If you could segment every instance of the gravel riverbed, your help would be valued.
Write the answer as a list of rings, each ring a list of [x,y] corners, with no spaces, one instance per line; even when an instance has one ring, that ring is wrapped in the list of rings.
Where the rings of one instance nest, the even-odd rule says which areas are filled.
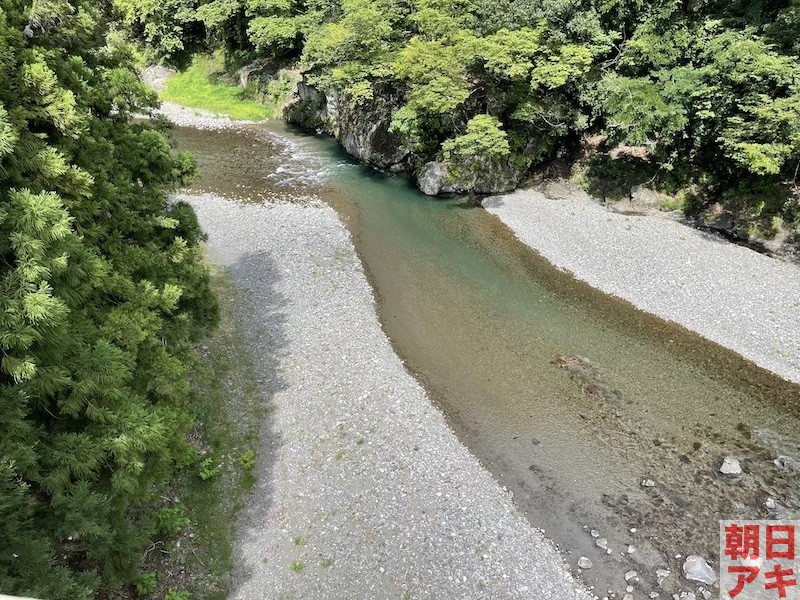
[[[239,204],[214,195],[177,196],[191,203],[208,235],[207,252],[212,261],[229,272],[246,301],[240,317],[255,348],[266,396],[263,432],[259,444],[258,483],[246,506],[237,548],[233,598],[532,598],[544,600],[587,599],[591,597],[569,574],[555,546],[517,512],[510,497],[459,441],[416,380],[405,369],[378,322],[372,293],[348,234],[333,209],[321,203]]]
[[[529,189],[484,199],[483,206],[508,226],[521,241],[541,253],[547,260],[600,290],[627,300],[638,308],[686,327],[790,381],[800,382],[800,267],[755,252],[659,215],[634,216],[612,212],[584,193],[574,190],[562,198],[549,197],[539,190]]]

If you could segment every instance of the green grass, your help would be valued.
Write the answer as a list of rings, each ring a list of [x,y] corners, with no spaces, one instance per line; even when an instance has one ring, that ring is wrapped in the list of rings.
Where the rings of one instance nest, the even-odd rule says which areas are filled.
[[[246,98],[243,88],[225,83],[219,79],[224,72],[222,61],[218,56],[203,56],[197,55],[189,67],[171,78],[160,95],[163,100],[194,108],[203,109],[238,120],[260,121],[275,115],[277,111],[275,106],[266,105]]]

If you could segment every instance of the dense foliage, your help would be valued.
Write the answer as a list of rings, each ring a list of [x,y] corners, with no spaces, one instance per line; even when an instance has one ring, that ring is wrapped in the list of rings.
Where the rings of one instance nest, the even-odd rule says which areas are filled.
[[[189,388],[186,371],[193,357],[192,343],[216,320],[216,306],[197,245],[201,233],[191,208],[182,204],[167,205],[166,194],[194,170],[190,158],[173,153],[164,136],[151,126],[134,123],[131,115],[151,109],[156,101],[131,68],[129,54],[107,44],[107,5],[89,0],[0,1],[0,351],[0,591],[43,598],[73,600],[93,597],[98,589],[111,589],[132,578],[154,527],[148,509],[175,465],[188,460],[193,452],[187,441]]]
[[[800,2],[796,0],[725,1],[709,0],[610,0],[175,0],[183,9],[170,12],[169,29],[179,30],[181,16],[191,12],[206,31],[206,44],[225,47],[239,61],[259,57],[298,62],[310,81],[325,91],[343,92],[353,102],[367,102],[378,95],[393,105],[392,130],[402,136],[421,161],[436,158],[454,163],[466,156],[503,157],[522,168],[551,159],[558,149],[576,150],[584,137],[602,135],[606,150],[617,147],[630,149],[624,155],[656,167],[656,180],[695,186],[716,199],[734,188],[744,195],[756,189],[779,201],[773,210],[791,219],[800,218],[796,181],[800,152]],[[151,0],[117,0],[127,5],[137,5],[144,20]],[[164,41],[159,50],[166,57],[174,50]]]

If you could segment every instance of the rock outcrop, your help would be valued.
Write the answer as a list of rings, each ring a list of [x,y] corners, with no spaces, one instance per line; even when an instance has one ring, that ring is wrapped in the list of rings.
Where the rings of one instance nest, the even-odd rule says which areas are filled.
[[[390,131],[393,112],[397,104],[390,95],[375,94],[372,99],[356,103],[349,100],[342,94],[335,91],[324,93],[302,80],[298,85],[296,101],[285,109],[284,115],[287,120],[303,127],[329,133],[335,137],[349,154],[361,161],[380,170],[392,172],[416,170],[417,185],[423,193],[432,196],[441,194],[464,193],[486,194],[507,192],[516,188],[524,178],[525,169],[517,167],[509,160],[494,160],[487,158],[469,158],[454,166],[438,160],[427,162],[413,154],[400,136]]]
[[[401,137],[389,131],[394,106],[391,100],[377,95],[372,99],[357,103],[347,100],[344,95],[336,92],[323,93],[302,81],[297,88],[298,100],[284,112],[287,120],[305,127],[324,131],[334,136],[348,153],[361,161],[378,169],[392,172],[406,170],[411,154]]]
[[[417,185],[422,192],[430,196],[453,193],[469,193],[486,194],[501,193],[513,190],[518,186],[524,177],[525,172],[517,168],[508,161],[496,161],[484,158],[475,158],[464,161],[454,168],[441,161],[432,161],[425,164],[417,173]]]

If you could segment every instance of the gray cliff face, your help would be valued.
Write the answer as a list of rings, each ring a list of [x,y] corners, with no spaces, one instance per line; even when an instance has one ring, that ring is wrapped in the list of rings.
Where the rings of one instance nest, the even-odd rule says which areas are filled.
[[[419,171],[417,175],[417,184],[420,190],[427,195],[434,196],[439,194],[462,193],[492,194],[510,191],[516,188],[524,178],[525,172],[518,169],[506,161],[498,162],[488,159],[474,158],[463,162],[454,169],[441,161],[432,161],[425,164]]]
[[[333,135],[350,155],[380,170],[401,171],[406,169],[411,155],[409,150],[404,144],[402,138],[389,131],[393,107],[390,101],[379,97],[357,105],[346,100],[342,95],[335,92],[326,95],[302,81],[298,86],[298,101],[287,110],[287,119],[302,126],[320,129]]]
[[[525,170],[515,167],[508,161],[497,161],[486,158],[470,158],[455,166],[449,166],[442,161],[433,161],[422,164],[421,157],[414,156],[401,137],[389,131],[394,105],[390,99],[377,95],[371,100],[357,104],[350,102],[337,92],[323,93],[303,81],[297,85],[297,101],[285,110],[287,120],[305,127],[327,132],[335,137],[349,154],[363,162],[380,170],[394,172],[416,169],[417,185],[423,193],[432,196],[455,193],[469,193],[488,194],[505,192],[515,189],[524,178]]]

